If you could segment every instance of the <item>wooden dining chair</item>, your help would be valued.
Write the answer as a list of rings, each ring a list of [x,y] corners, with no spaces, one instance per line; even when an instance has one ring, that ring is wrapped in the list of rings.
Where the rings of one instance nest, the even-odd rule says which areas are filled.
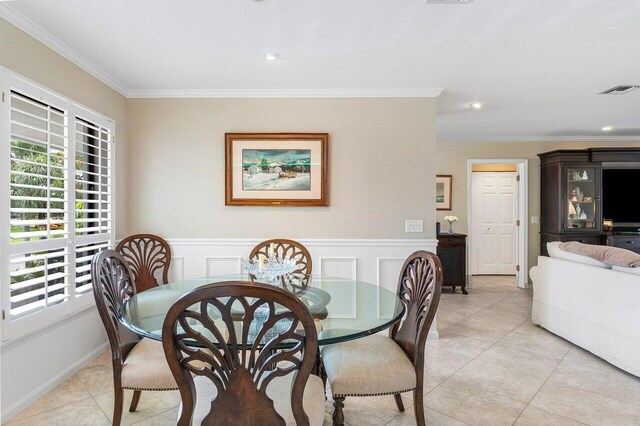
[[[440,261],[435,254],[425,251],[417,251],[407,258],[401,270],[398,282],[397,293],[404,306],[405,313],[402,319],[390,328],[389,337],[378,335],[339,344],[324,346],[321,353],[325,369],[332,392],[334,403],[333,421],[335,425],[344,425],[343,409],[345,398],[355,396],[394,395],[398,410],[405,411],[400,393],[413,391],[414,411],[417,425],[425,425],[423,399],[424,362],[426,339],[439,303],[442,283],[442,269]]]
[[[93,257],[91,267],[93,293],[99,314],[106,330],[112,354],[113,378],[115,399],[112,425],[117,426],[121,423],[123,407],[124,388],[134,391],[129,411],[134,412],[137,408],[142,391],[176,390],[177,386],[166,360],[161,343],[146,338],[142,338],[121,323],[123,304],[137,293],[128,264],[121,254],[114,250],[104,250]]]
[[[136,234],[125,238],[117,245],[116,250],[122,254],[131,268],[137,291],[141,292],[159,285],[156,273],[161,276],[162,284],[168,284],[168,275],[171,259],[171,250],[169,244],[161,237],[151,234]]]
[[[183,296],[170,309],[163,324],[162,339],[166,356],[180,391],[182,402],[177,424],[181,426],[198,425],[323,425],[325,402],[323,384],[320,378],[312,374],[318,348],[317,336],[312,317],[306,307],[296,296],[285,290],[268,285],[248,282],[222,282],[202,286]],[[279,334],[268,336],[266,332],[281,324],[285,322]],[[223,330],[228,334],[227,344],[221,345],[215,342],[225,341]],[[207,363],[212,368],[200,368],[201,363]],[[297,330],[299,324],[303,325],[303,333]],[[237,313],[243,312],[239,320]],[[277,346],[286,345],[275,350]]]

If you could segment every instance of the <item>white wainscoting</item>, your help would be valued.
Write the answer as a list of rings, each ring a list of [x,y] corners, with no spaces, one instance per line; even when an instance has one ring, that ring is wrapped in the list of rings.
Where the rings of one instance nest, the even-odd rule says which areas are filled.
[[[436,251],[437,240],[433,239],[301,239],[300,242],[306,246],[312,256],[313,272],[321,275],[359,280],[375,284],[395,292],[400,269],[405,259],[416,250]],[[172,249],[172,262],[170,272],[172,280],[186,279],[224,274],[235,274],[241,272],[241,259],[248,256],[254,246],[263,240],[243,239],[168,239]],[[339,312],[332,314],[337,318],[350,318],[355,316],[358,309],[372,309],[381,317],[390,317],[391,312],[381,312],[379,302],[372,306],[357,306],[357,295],[352,294],[352,300],[343,302]],[[438,338],[435,320],[430,333],[430,338]]]
[[[206,258],[206,272],[205,276],[208,277],[219,275],[232,274],[240,274],[242,271],[241,260],[242,256],[214,256]]]
[[[376,283],[377,285],[393,292],[397,292],[397,284],[401,268],[405,260],[405,257],[377,257],[377,279]],[[378,317],[383,318],[391,318],[394,312],[382,312],[382,311],[378,300],[377,308],[376,306]]]

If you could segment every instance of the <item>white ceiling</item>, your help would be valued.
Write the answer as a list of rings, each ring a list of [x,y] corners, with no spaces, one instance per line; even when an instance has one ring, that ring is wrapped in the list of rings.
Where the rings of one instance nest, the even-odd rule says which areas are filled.
[[[617,84],[640,84],[640,0],[476,0],[470,5],[426,5],[423,0],[247,0],[22,0],[0,4],[0,14],[51,46],[130,97],[178,96],[405,96],[433,95],[444,89],[438,101],[438,131],[440,140],[610,140],[640,139],[640,90],[621,96],[605,96],[596,94]],[[262,55],[268,51],[278,51],[282,59],[268,63]],[[468,107],[475,100],[485,104],[480,111]],[[614,131],[604,134],[600,128],[613,125]]]

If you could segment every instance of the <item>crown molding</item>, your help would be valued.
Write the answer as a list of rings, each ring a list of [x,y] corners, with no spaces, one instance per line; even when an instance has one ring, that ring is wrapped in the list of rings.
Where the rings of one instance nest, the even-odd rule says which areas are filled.
[[[235,89],[187,90],[131,90],[127,93],[128,98],[241,98],[372,98],[379,97],[383,98],[398,97],[438,97],[444,90],[440,88],[433,88],[429,89]]]
[[[346,98],[356,98],[423,97],[436,98],[444,91],[440,88],[406,89],[207,89],[169,90],[131,90],[118,80],[90,62],[64,43],[35,23],[11,7],[5,2],[0,1],[0,17],[6,20],[101,81],[127,98]]]
[[[492,137],[480,136],[458,137],[453,137],[441,136],[437,138],[438,142],[476,142],[480,143],[499,142],[640,142],[640,135],[636,136],[620,135],[622,136],[504,136]]]
[[[336,246],[345,247],[406,247],[410,248],[421,247],[435,247],[438,243],[437,239],[415,238],[417,239],[298,239],[297,241],[309,247],[332,247]],[[241,246],[254,246],[265,239],[222,238],[166,238],[167,242],[172,246],[218,246],[222,247]]]
[[[0,17],[6,20],[70,61],[104,83],[119,93],[126,97],[128,92],[127,88],[120,82],[96,66],[91,63],[61,41],[26,17],[9,6],[7,2],[0,2]]]

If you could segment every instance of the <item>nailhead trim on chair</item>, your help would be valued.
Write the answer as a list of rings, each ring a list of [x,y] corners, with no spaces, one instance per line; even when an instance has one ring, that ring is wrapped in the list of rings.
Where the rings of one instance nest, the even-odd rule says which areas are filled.
[[[178,388],[177,387],[173,388],[139,388],[127,387],[123,386],[122,389],[125,389],[137,391],[165,391],[178,390]]]
[[[415,387],[409,389],[391,392],[380,393],[358,394],[340,394],[332,395],[339,398],[345,397],[361,397],[374,396],[393,395],[395,394],[407,392],[415,390]]]

